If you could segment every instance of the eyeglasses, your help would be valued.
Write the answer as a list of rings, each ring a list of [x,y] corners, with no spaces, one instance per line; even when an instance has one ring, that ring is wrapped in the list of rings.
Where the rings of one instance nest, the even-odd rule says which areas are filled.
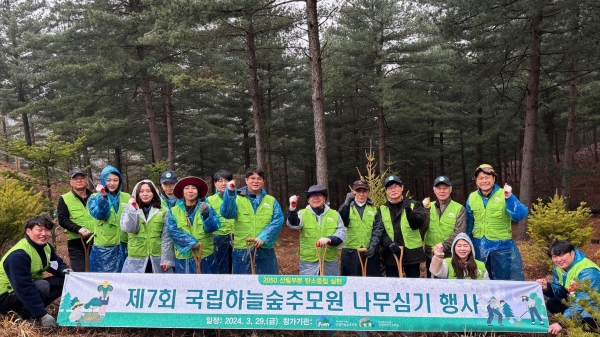
[[[314,197],[324,197],[324,195],[319,193],[313,193],[308,196],[309,198]]]
[[[71,180],[76,181],[84,181],[88,179],[85,177],[74,177],[72,178],[71,179]]]

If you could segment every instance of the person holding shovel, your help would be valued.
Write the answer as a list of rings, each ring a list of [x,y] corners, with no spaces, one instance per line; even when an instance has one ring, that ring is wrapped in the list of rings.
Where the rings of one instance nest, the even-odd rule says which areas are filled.
[[[87,188],[88,184],[88,178],[86,172],[77,167],[69,172],[71,191],[60,196],[57,203],[57,214],[59,225],[64,228],[67,235],[67,245],[70,262],[73,271],[78,272],[85,272],[89,251],[92,243],[86,243],[92,233],[94,226],[94,219],[89,212],[87,206],[88,198],[92,195],[92,191]]]
[[[300,230],[300,263],[299,267],[300,275],[318,275],[339,276],[340,272],[338,262],[338,251],[337,247],[343,243],[346,237],[346,229],[342,220],[338,212],[332,209],[326,204],[327,194],[327,189],[318,185],[312,185],[306,193],[307,195],[308,206],[304,209],[297,211],[298,196],[291,196],[287,224],[290,228]]]
[[[346,241],[342,250],[341,263],[341,272],[343,276],[362,276],[364,271],[365,276],[376,277],[381,277],[379,253],[378,251],[383,229],[380,213],[374,205],[372,201],[369,197],[370,189],[369,185],[363,180],[358,180],[353,183],[351,192],[347,194],[344,204],[340,207],[339,212],[344,224],[347,229],[347,236]],[[358,250],[365,250],[363,253]],[[364,262],[367,265],[363,268]]]
[[[234,180],[230,181],[224,194],[220,212],[225,219],[235,219],[234,228],[234,245],[232,256],[233,274],[249,274],[253,273],[267,275],[279,275],[276,255],[273,248],[279,236],[283,224],[284,218],[280,205],[274,197],[268,194],[263,187],[266,174],[261,168],[251,168],[246,171],[245,177],[246,186],[237,191]]]
[[[220,207],[223,201],[223,195],[225,192],[227,183],[233,179],[233,175],[229,172],[225,170],[220,170],[213,175],[212,180],[214,188],[214,194],[208,197],[209,202],[219,216],[221,227],[213,233],[213,239],[215,247],[216,262],[217,274],[231,274],[231,255],[233,247],[233,236],[234,220],[222,217],[220,213]]]
[[[181,274],[216,274],[216,267],[212,234],[220,228],[219,216],[207,202],[206,195],[208,190],[208,186],[205,181],[197,177],[190,176],[179,180],[174,188],[174,195],[179,199],[171,209],[171,214],[167,218],[167,227],[175,247],[175,261],[174,272]]]
[[[384,184],[386,193],[388,200],[384,205],[380,206],[381,215],[385,230],[383,235],[382,244],[384,248],[383,253],[387,277],[402,277],[399,274],[398,262],[402,265],[407,278],[420,278],[420,263],[425,261],[425,253],[422,244],[420,230],[424,223],[425,219],[425,211],[422,203],[406,198],[403,194],[404,186],[400,178],[394,175],[386,178]],[[402,255],[401,261],[395,260]]]

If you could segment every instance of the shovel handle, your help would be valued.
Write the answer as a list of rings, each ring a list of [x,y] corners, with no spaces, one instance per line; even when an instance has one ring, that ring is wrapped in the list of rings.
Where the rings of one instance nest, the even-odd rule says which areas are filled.
[[[253,247],[254,241],[255,243],[255,238],[247,238],[245,239],[247,251],[249,256],[251,271],[252,275],[256,274],[256,268],[255,264],[256,258],[257,248]],[[254,248],[253,252],[252,248]]]
[[[367,251],[367,248],[359,248],[355,251],[357,251],[357,253],[361,267],[362,276],[365,277],[366,275],[366,271],[368,263],[368,257],[365,257],[364,263],[363,260],[361,252],[362,253],[363,253]]]

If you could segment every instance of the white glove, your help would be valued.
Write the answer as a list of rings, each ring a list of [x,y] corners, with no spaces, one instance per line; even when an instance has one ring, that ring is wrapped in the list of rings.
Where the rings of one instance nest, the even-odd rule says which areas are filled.
[[[53,316],[47,314],[41,318],[41,322],[43,327],[46,328],[53,328],[57,327],[57,325],[56,321]]]
[[[289,209],[290,211],[294,211],[296,209],[299,197],[295,195],[294,195],[289,198]]]
[[[506,183],[505,182],[504,189],[504,194],[505,198],[509,198],[512,194],[512,187]]]
[[[168,260],[163,260],[161,263],[161,267],[164,273],[170,267],[172,267],[174,265],[173,262],[172,262]]]
[[[90,236],[91,234],[91,232],[87,229],[82,227],[78,232],[79,234],[85,238]]]
[[[102,184],[98,183],[96,187],[96,191],[102,195],[102,196],[106,196],[106,192],[104,186],[103,188]]]
[[[228,189],[232,191],[235,190],[236,185],[235,180],[236,179],[229,181],[227,184]]]
[[[131,196],[131,197],[128,202],[128,205],[132,206],[133,208],[137,210],[138,208],[138,204],[137,204],[135,196]]]
[[[319,247],[324,247],[330,244],[331,242],[332,241],[328,238],[325,237],[321,238],[316,242],[316,246]]]
[[[430,199],[431,198],[427,197],[423,199],[422,203],[425,208],[430,208]]]

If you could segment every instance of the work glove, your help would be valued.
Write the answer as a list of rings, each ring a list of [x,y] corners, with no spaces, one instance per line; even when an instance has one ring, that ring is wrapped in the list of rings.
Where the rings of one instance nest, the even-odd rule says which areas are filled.
[[[235,180],[232,180],[227,183],[227,185],[228,189],[232,191],[235,190],[236,185]]]
[[[375,248],[373,246],[369,246],[365,252],[364,255],[366,258],[370,258],[374,256],[375,254]]]
[[[92,233],[87,229],[82,227],[78,232],[79,234],[85,238],[89,237]]]
[[[103,188],[102,184],[98,183],[96,187],[96,191],[103,196],[106,196],[106,191],[104,187]]]
[[[289,209],[290,211],[294,211],[296,209],[299,197],[296,195],[294,195],[289,198]]]
[[[203,219],[207,219],[209,216],[209,207],[207,203],[205,202],[200,202],[200,208]]]
[[[74,271],[70,268],[66,268],[68,269],[64,269],[62,272],[63,275],[66,275]]]
[[[505,182],[504,189],[504,194],[505,198],[509,198],[512,194],[512,187],[506,183]]]
[[[170,266],[172,265],[172,262],[167,260],[163,260],[161,264],[161,269],[162,267],[163,272],[167,272],[166,271],[169,267]]]
[[[264,243],[261,239],[257,238],[255,238],[254,245],[255,248],[260,248]]]
[[[430,208],[430,199],[431,198],[427,197],[423,199],[422,203],[425,208]]]
[[[393,243],[389,245],[389,250],[394,254],[398,254],[400,253],[400,249],[398,245],[395,243]]]
[[[434,253],[437,257],[441,257],[443,258],[445,256],[443,248],[443,244],[442,243],[438,243],[434,248]]]
[[[350,204],[354,199],[355,201],[355,194],[351,192],[349,194],[348,192],[346,196],[345,203],[346,205],[350,205]]]
[[[136,201],[136,197],[135,196],[131,196],[131,197],[128,202],[128,205],[132,206],[135,210],[138,210],[138,205]]]
[[[57,325],[56,321],[53,316],[47,314],[41,318],[41,323],[43,327],[48,328],[53,328],[57,327]]]
[[[321,238],[316,242],[316,247],[324,247],[330,244],[331,242],[331,240],[329,238],[325,237]]]

